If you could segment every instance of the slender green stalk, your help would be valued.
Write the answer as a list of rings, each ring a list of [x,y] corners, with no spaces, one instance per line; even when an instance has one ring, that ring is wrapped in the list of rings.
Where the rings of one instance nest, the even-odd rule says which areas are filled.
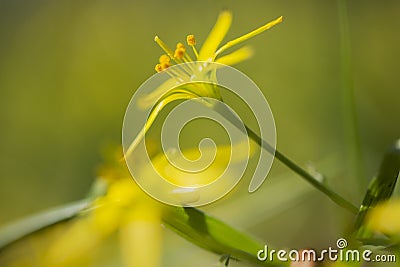
[[[347,151],[345,152],[349,155],[348,166],[351,177],[356,177],[356,186],[361,194],[365,191],[363,191],[367,186],[367,182],[363,170],[361,147],[359,136],[358,123],[354,91],[352,64],[351,46],[349,26],[346,0],[338,0],[338,10],[339,22],[340,40],[341,84],[341,88],[343,112],[343,118],[345,130],[346,145]]]
[[[268,152],[272,153],[275,151],[275,157],[281,162],[308,182],[326,195],[334,202],[340,206],[355,214],[358,212],[358,208],[338,194],[316,179],[309,173],[294,162],[282,153],[276,149],[274,150],[274,148],[264,140],[261,138],[253,131],[250,128],[246,127],[249,137],[262,147],[264,147]]]
[[[259,146],[275,156],[275,157],[290,169],[296,173],[316,188],[322,192],[330,198],[334,202],[340,206],[355,214],[358,212],[358,208],[335,192],[319,181],[313,176],[293,161],[272,146],[251,129],[245,125],[246,133],[250,138],[256,142]],[[207,102],[203,102],[207,105],[212,108],[240,130],[244,131],[242,127],[240,127],[241,123],[240,119],[236,116],[228,109],[223,105],[217,105],[207,104]]]

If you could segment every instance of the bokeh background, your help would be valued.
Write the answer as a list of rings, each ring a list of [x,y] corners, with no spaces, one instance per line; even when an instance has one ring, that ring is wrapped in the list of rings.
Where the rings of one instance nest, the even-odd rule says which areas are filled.
[[[225,8],[232,10],[234,17],[232,27],[225,40],[232,39],[283,14],[284,23],[249,42],[256,52],[255,57],[236,66],[258,84],[270,103],[276,122],[279,149],[303,166],[310,166],[327,175],[329,184],[356,204],[360,203],[368,182],[378,170],[380,161],[387,148],[400,136],[400,90],[400,48],[400,1],[393,1],[192,1],[94,1],[0,0],[0,226],[29,214],[82,198],[86,193],[94,179],[104,151],[120,144],[122,122],[126,106],[138,86],[154,73],[154,67],[162,50],[152,41],[156,34],[172,46],[179,41],[185,41],[186,34],[195,34],[199,45],[203,42],[221,10]],[[229,223],[277,246],[319,247],[333,243],[346,228],[349,215],[306,184],[276,161],[267,182],[260,193],[249,196],[242,194],[239,201],[222,201],[204,208]],[[186,246],[188,253],[170,259],[186,261],[190,254],[205,253],[168,233],[171,245],[166,248],[165,254],[174,255],[174,246]],[[356,121],[352,121],[349,105],[349,91],[353,92]],[[362,177],[356,177],[356,160],[361,168]],[[354,147],[354,139],[359,141],[359,153]]]

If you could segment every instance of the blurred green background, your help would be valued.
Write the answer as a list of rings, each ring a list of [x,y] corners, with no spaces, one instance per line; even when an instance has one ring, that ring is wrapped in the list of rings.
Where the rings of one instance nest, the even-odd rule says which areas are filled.
[[[108,1],[46,1],[0,0],[0,197],[0,225],[29,214],[83,197],[88,190],[96,174],[103,150],[120,143],[122,122],[126,106],[137,87],[154,73],[154,67],[162,51],[152,40],[156,34],[172,46],[179,41],[184,42],[187,34],[195,34],[198,45],[202,43],[213,25],[220,10],[226,8],[233,11],[234,19],[226,40],[232,39],[281,15],[285,17],[282,24],[248,42],[256,51],[255,57],[236,66],[258,84],[268,100],[276,120],[278,148],[304,166],[311,163],[320,171],[330,175],[329,182],[344,196],[359,204],[368,182],[376,172],[384,152],[400,135],[399,113],[400,53],[400,1],[348,1],[347,6],[349,35],[340,31],[341,19],[337,1],[127,1],[120,0]],[[278,245],[298,244],[302,246],[323,244],[335,240],[338,230],[334,230],[330,241],[318,237],[334,224],[331,220],[343,212],[318,192],[314,192],[308,198],[297,204],[296,213],[278,212],[276,219],[268,220],[259,212],[260,218],[251,225],[232,215],[230,203],[222,201],[206,208],[234,225],[247,229],[261,238],[271,240]],[[343,93],[344,87],[354,87],[357,118],[356,127],[361,146],[363,181],[352,179],[351,153]],[[279,208],[281,203],[278,195],[292,195],[300,180],[275,161],[270,177],[271,189],[280,176],[289,176],[286,187],[275,192],[274,199],[251,196],[259,204]],[[254,204],[241,201],[241,210],[253,209]],[[349,46],[350,57],[342,57],[343,48]],[[304,182],[300,181],[301,186],[313,190]],[[292,225],[296,218],[297,226]]]

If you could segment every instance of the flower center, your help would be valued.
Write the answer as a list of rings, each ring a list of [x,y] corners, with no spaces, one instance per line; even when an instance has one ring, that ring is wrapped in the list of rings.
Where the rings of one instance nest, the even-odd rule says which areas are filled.
[[[158,73],[167,69],[171,66],[171,60],[177,64],[184,63],[193,62],[193,60],[187,52],[185,45],[181,43],[177,43],[175,51],[171,50],[157,35],[154,40],[166,53],[166,54],[160,56],[159,63],[155,67],[155,69]],[[198,58],[198,54],[197,50],[195,46],[196,42],[194,35],[187,35],[187,43],[192,49],[196,59]]]

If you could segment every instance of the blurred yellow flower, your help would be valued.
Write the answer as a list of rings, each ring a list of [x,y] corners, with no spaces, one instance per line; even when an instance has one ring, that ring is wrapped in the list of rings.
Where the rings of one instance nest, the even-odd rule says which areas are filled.
[[[372,230],[386,234],[393,235],[400,235],[400,199],[390,201],[386,202],[379,205],[374,208],[369,212],[367,220],[367,226]]]
[[[75,219],[70,222],[60,225],[59,230],[55,232],[50,231],[46,234],[42,233],[30,242],[24,242],[13,252],[8,255],[18,254],[22,246],[24,257],[11,257],[6,261],[4,266],[26,266],[60,267],[79,266],[92,266],[96,259],[97,254],[108,240],[110,236],[117,234],[119,245],[122,255],[123,266],[128,267],[144,266],[149,267],[156,267],[161,265],[162,241],[162,216],[165,211],[165,206],[151,198],[140,189],[130,176],[125,166],[115,160],[101,168],[100,178],[109,184],[105,195],[97,198]],[[172,169],[164,169],[169,164],[164,154],[159,154],[154,157],[154,165],[159,169],[167,173],[171,181],[179,184],[184,183],[187,179]],[[224,168],[226,155],[232,147],[223,146],[219,148],[219,156],[216,157],[215,166],[212,171],[217,172]],[[208,181],[210,172],[206,172],[199,176],[194,176],[190,183],[196,183],[196,178],[200,184]],[[199,151],[193,150],[182,151],[188,156]],[[35,247],[36,255],[32,257],[30,247]],[[243,144],[238,144],[235,149],[241,150]],[[250,151],[254,152],[254,146]],[[232,160],[240,160],[239,157]]]
[[[117,233],[125,267],[143,266],[148,267],[155,267],[160,265],[161,259],[162,237],[162,223],[163,205],[146,195],[131,178],[129,173],[119,160],[113,159],[110,165],[101,169],[100,178],[108,184],[107,192],[102,196],[96,198],[88,207],[72,220],[66,223],[55,226],[59,231],[46,230],[48,234],[40,231],[30,242],[22,241],[10,250],[9,257],[2,262],[7,266],[42,266],[46,267],[91,266],[93,262],[94,254],[110,235]],[[196,48],[196,40],[194,35],[188,35],[186,44],[191,47],[197,61],[217,62],[223,64],[234,64],[249,58],[252,54],[251,48],[246,47],[241,48],[227,55],[218,57],[226,50],[233,46],[261,33],[282,21],[281,17],[259,28],[229,42],[217,49],[225,36],[231,24],[232,16],[229,11],[222,11],[214,27],[199,52]],[[193,87],[186,85],[186,89],[173,96],[166,94],[169,90],[176,89],[176,82],[173,78],[188,76],[184,71],[180,73],[171,73],[172,78],[152,93],[144,98],[142,102],[143,106],[154,104],[154,100],[160,101],[153,110],[143,132],[136,138],[131,147],[133,149],[136,143],[153,123],[159,111],[167,104],[177,99],[188,99],[205,96],[219,99],[220,95],[215,87],[202,85]],[[182,43],[178,43],[174,52],[159,38],[155,36],[155,40],[166,53],[159,58],[160,63],[156,67],[157,71],[167,71],[171,65],[193,61]],[[164,168],[167,160],[165,155],[154,155],[154,160],[156,167],[165,172],[173,183],[186,185],[187,181],[186,177],[177,176],[169,168]],[[221,172],[218,166],[226,164],[226,158],[232,148],[228,147],[220,147],[219,152],[216,158],[217,168],[209,171]],[[195,177],[190,183],[201,184],[212,182],[203,173],[201,177]],[[208,223],[221,227],[227,227],[210,218]],[[184,151],[187,155],[199,152],[196,150]],[[32,256],[31,246],[35,248]],[[241,149],[241,143],[235,149]],[[232,160],[241,160],[239,157]],[[229,228],[230,233],[235,231]],[[250,154],[254,152],[253,146]]]
[[[97,199],[85,213],[50,246],[43,259],[43,266],[75,266],[76,262],[95,251],[108,236],[118,231],[124,265],[125,267],[142,266],[147,266],[151,267],[159,266],[160,261],[161,241],[161,209],[160,205],[140,190],[131,178],[122,178],[112,182],[106,195]]]

